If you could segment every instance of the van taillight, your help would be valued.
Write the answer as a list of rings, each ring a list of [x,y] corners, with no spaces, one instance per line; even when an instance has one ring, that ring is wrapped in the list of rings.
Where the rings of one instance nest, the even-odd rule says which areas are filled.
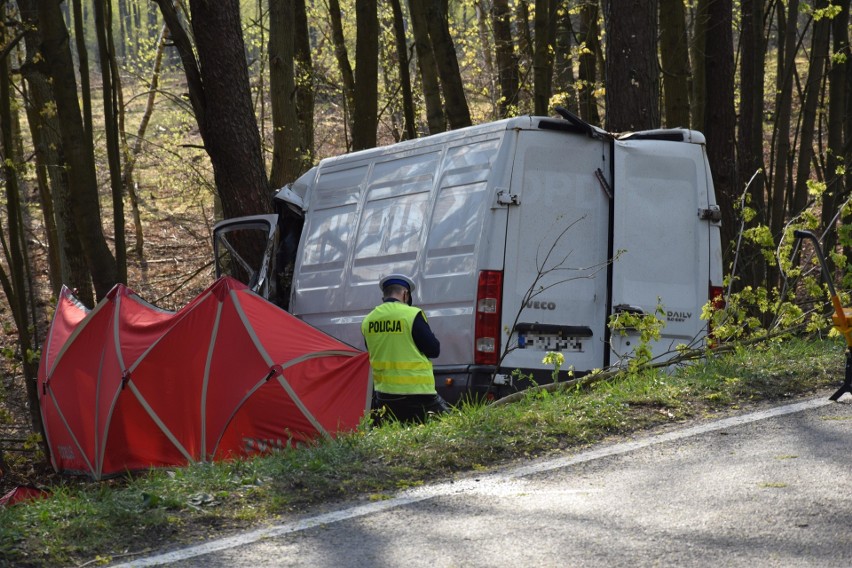
[[[708,296],[713,311],[725,310],[726,305],[723,286],[713,286],[712,283],[709,287]],[[709,347],[714,348],[719,344],[715,336],[713,328],[713,322],[711,318],[708,322],[708,334],[707,343]]]
[[[724,296],[724,291],[723,287],[710,285],[709,288],[709,299],[714,310],[723,310],[726,306],[726,302]]]
[[[500,327],[501,321],[500,300],[502,296],[502,283],[503,275],[501,271],[480,271],[477,290],[475,330],[475,346],[474,363],[482,365],[494,365],[498,363],[500,347]]]

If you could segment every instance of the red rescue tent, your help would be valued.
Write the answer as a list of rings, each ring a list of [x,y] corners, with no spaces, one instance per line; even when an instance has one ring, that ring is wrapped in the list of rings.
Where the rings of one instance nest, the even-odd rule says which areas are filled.
[[[126,472],[244,456],[354,429],[368,409],[371,390],[368,355],[306,324],[247,289],[244,284],[224,276],[178,312],[164,311],[142,300],[131,289],[119,284],[91,311],[80,304],[66,287],[62,290],[41,359],[38,380],[41,410],[54,468],[59,472],[82,473],[98,479]]]

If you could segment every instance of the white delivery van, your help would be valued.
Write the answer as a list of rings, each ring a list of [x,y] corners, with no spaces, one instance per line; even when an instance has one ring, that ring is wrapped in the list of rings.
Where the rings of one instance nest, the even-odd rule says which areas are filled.
[[[563,374],[570,367],[577,375],[623,362],[639,341],[635,334],[610,333],[607,321],[620,311],[653,314],[660,305],[666,315],[661,339],[653,344],[654,354],[664,358],[680,344],[699,345],[707,334],[707,322],[700,319],[703,305],[723,292],[720,222],[702,133],[681,129],[646,131],[615,137],[562,110],[563,118],[517,117],[323,160],[275,197],[304,218],[297,249],[292,233],[288,237],[295,255],[288,309],[293,315],[343,341],[363,350],[360,322],[381,299],[378,281],[391,272],[409,274],[418,285],[413,300],[424,312],[441,345],[441,356],[433,362],[438,391],[451,403],[465,396],[501,396],[519,387],[516,370],[540,383],[550,381],[552,368],[541,361],[548,351],[564,354]],[[273,215],[221,222],[215,229],[220,236],[241,226],[254,226],[273,236],[276,220]],[[253,272],[252,286],[271,295],[271,266]]]

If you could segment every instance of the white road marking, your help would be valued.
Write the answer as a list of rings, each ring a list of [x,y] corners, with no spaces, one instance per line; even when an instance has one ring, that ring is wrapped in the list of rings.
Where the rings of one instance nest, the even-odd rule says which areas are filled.
[[[451,481],[407,490],[390,499],[374,502],[314,516],[298,521],[268,527],[153,556],[137,559],[114,568],[155,566],[172,563],[256,542],[265,539],[303,531],[320,526],[369,515],[437,497],[472,491],[483,491],[483,484],[496,484],[599,459],[623,454],[647,447],[789,414],[800,412],[832,404],[828,399],[820,398],[723,419],[683,429],[655,435],[639,440],[620,443],[591,450],[574,455],[535,462],[531,464],[485,474],[474,478],[457,481]]]

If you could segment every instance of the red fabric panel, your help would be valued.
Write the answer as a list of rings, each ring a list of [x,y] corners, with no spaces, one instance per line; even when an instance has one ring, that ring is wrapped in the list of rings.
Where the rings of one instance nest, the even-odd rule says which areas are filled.
[[[368,383],[358,378],[369,370],[369,361],[365,353],[351,357],[322,357],[285,369],[282,376],[278,375],[265,383],[239,410],[228,424],[217,448],[216,458],[225,458],[291,446],[317,438],[318,431],[302,410],[306,408],[327,433],[333,436],[342,431],[351,431],[357,427],[366,409]],[[298,405],[281,384],[286,380],[303,406]],[[353,380],[340,380],[349,377]]]
[[[53,468],[76,470],[88,472],[85,462],[80,458],[69,434],[59,420],[52,399],[46,395],[44,383],[48,372],[71,335],[90,311],[76,301],[69,289],[63,286],[60,292],[56,308],[42,353],[39,366],[38,379],[40,406],[49,440],[53,448],[51,457]],[[73,463],[63,466],[59,464],[62,455],[67,459],[72,459]]]
[[[284,376],[296,392],[304,405],[308,407],[317,421],[332,435],[341,430],[347,431],[355,429],[364,415],[369,398],[368,393],[369,358],[366,352],[350,357],[323,357],[309,360],[294,367],[284,370]]]
[[[343,350],[356,354],[362,352],[346,344],[305,323],[283,310],[270,310],[270,304],[262,298],[248,291],[239,291],[234,294],[262,345],[275,361],[288,361],[307,353],[332,350]]]
[[[121,340],[121,350],[125,368],[130,369],[151,345],[157,341],[172,328],[186,310],[186,307],[177,313],[160,309],[142,300],[128,289],[124,288],[126,292],[121,299],[121,312],[119,322],[119,332]],[[198,298],[204,298],[203,294]]]
[[[63,286],[60,292],[56,308],[49,332],[50,341],[46,344],[41,357],[40,366],[53,365],[60,350],[76,328],[90,311],[77,301],[67,287]]]
[[[152,419],[129,389],[125,388],[118,396],[118,401],[107,431],[102,439],[104,449],[103,464],[99,475],[106,476],[132,471],[144,470],[153,467],[165,467],[177,465],[184,465],[188,463],[185,457]]]
[[[32,486],[18,486],[13,489],[1,497],[0,498],[0,508],[6,507],[36,499],[45,498],[48,494],[46,491]]]
[[[252,389],[260,385],[269,372],[270,366],[259,351],[239,316],[232,298],[227,296],[222,307],[220,322],[216,332],[215,346],[213,350],[210,372],[207,381],[207,396],[204,402],[207,438],[206,445],[208,455],[213,455],[217,441],[222,435],[229,421],[239,406]],[[266,317],[275,317],[275,313],[270,310]]]
[[[201,396],[207,355],[218,303],[215,296],[209,293],[203,295],[203,301],[195,302],[190,309],[181,310],[173,325],[161,339],[145,356],[132,371],[131,380],[142,398],[146,402],[168,431],[179,441],[194,460],[201,460],[201,423],[199,419],[201,408]],[[159,426],[151,426],[159,431]]]
[[[258,391],[239,408],[234,409],[236,413],[226,425],[216,448],[214,459],[225,459],[257,453],[264,453],[271,449],[287,447],[293,442],[300,442],[315,439],[318,433],[297,407],[293,401],[274,379],[265,383]],[[217,440],[211,441],[211,447]]]
[[[90,468],[96,461],[96,402],[98,395],[99,379],[105,352],[112,344],[109,334],[113,315],[114,302],[106,298],[99,307],[82,321],[73,340],[66,345],[61,357],[53,365],[53,372],[45,378],[40,378],[41,408],[55,466],[59,470],[94,473]],[[75,436],[79,446],[74,443]],[[47,380],[47,389],[43,387]]]
[[[182,455],[159,429],[136,399],[129,386],[130,381],[138,388],[136,377],[145,377],[146,373],[137,373],[133,366],[153,344],[154,349],[173,328],[180,314],[159,309],[143,301],[127,288],[120,286],[113,298],[119,305],[118,318],[110,325],[105,343],[110,348],[105,350],[97,407],[98,435],[97,442],[99,463],[98,474],[107,474],[135,470],[175,463],[175,459],[183,460]],[[163,371],[146,375],[158,377]],[[117,336],[119,344],[114,344]],[[164,395],[157,395],[156,400]]]
[[[300,442],[315,438],[319,433],[305,411],[314,416],[328,433],[333,435],[339,429],[350,430],[357,426],[366,409],[369,366],[367,358],[360,365],[348,363],[353,357],[335,355],[288,366],[291,361],[313,353],[328,351],[345,351],[356,357],[364,354],[304,323],[248,291],[239,291],[232,294],[237,304],[226,302],[216,344],[227,345],[239,353],[255,352],[258,356],[233,358],[226,349],[215,349],[207,402],[208,414],[208,453],[222,457]],[[292,399],[279,381],[279,370],[240,408],[235,407],[249,391],[269,376],[273,366],[285,367],[283,373],[301,405]]]

